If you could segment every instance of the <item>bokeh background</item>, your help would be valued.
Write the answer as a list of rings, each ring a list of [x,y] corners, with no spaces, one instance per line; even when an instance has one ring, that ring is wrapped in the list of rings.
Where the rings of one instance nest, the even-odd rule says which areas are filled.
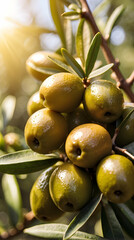
[[[28,117],[26,108],[29,97],[38,90],[40,83],[30,76],[28,74],[25,67],[26,59],[33,53],[40,50],[48,50],[55,51],[61,47],[61,42],[59,37],[55,32],[55,28],[50,11],[49,0],[6,0],[0,0],[0,103],[7,95],[12,95],[16,97],[16,106],[14,115],[10,124],[19,128],[23,131],[26,121]],[[96,17],[96,21],[100,27],[104,26],[108,18],[116,7],[122,4],[126,7],[122,17],[113,29],[109,44],[114,56],[120,59],[120,68],[123,74],[126,78],[130,75],[134,68],[134,0],[104,0],[104,8]],[[38,174],[32,174],[29,176],[18,176],[18,181],[22,192],[23,208],[30,211],[29,200],[29,191],[35,179]],[[2,223],[6,226],[10,225],[7,210],[2,191],[0,186],[0,223],[2,219]],[[101,1],[102,0],[87,0],[92,11],[94,11]],[[74,21],[73,25],[74,35],[77,28],[78,21]],[[90,223],[90,227],[95,225],[93,218]],[[29,239],[22,236],[18,239]],[[100,54],[100,60],[104,60]],[[98,226],[96,226],[97,230]]]

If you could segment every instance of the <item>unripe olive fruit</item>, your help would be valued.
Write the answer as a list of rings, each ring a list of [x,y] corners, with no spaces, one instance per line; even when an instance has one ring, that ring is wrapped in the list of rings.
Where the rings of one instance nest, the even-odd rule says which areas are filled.
[[[86,88],[84,98],[84,105],[85,109],[91,118],[95,121],[106,123],[114,122],[117,119],[121,116],[123,109],[123,101],[124,103],[123,95],[121,91],[116,85],[109,81],[105,80],[95,80]]]
[[[28,73],[34,77],[34,78],[38,80],[43,81],[49,76],[52,74],[40,72],[37,69],[35,70],[34,66],[37,67],[44,69],[49,72],[50,71],[52,71],[54,69],[61,71],[65,71],[62,68],[57,65],[47,57],[49,56],[56,59],[61,61],[64,62],[64,60],[62,56],[56,53],[48,51],[39,51],[34,53],[27,59],[26,64],[26,66]]]
[[[86,123],[88,124],[83,124],[73,129],[69,134],[67,138],[65,143],[65,147],[66,153],[69,159],[76,165],[80,167],[87,168],[91,168],[95,167],[98,162],[103,158],[111,153],[112,147],[112,143],[111,138],[109,134],[105,128],[98,124],[90,123]]]
[[[40,96],[44,101],[43,103],[45,107],[47,107],[52,110],[55,111],[63,113],[66,112],[71,112],[77,107],[78,107],[82,100],[83,95],[84,91],[84,87],[81,79],[77,76],[70,73],[66,73],[62,72],[63,73],[58,73],[51,76],[46,79],[41,85],[39,92],[40,92]]]
[[[65,140],[68,130],[67,122],[66,121],[64,117],[59,113],[57,113],[46,108],[39,110],[30,116],[25,126],[25,138],[28,145],[33,151],[40,153],[49,153],[49,152],[57,149],[62,145]]]
[[[52,200],[49,191],[49,180],[51,175],[55,168],[61,164],[63,163],[61,162],[57,162],[56,164],[51,167],[50,167],[47,169],[42,173],[40,175],[34,183],[30,193],[30,205],[33,212],[36,218],[40,220],[48,220],[46,221],[54,220],[60,217],[63,213],[60,209],[58,209]]]
[[[50,194],[54,202],[58,208],[65,212],[69,212],[76,211],[80,209],[90,200],[92,191],[92,187],[91,178],[89,174],[83,169],[81,169],[71,163],[63,163],[62,165],[55,169],[50,178],[49,185]]]
[[[101,161],[97,167],[96,176],[98,186],[100,190],[108,200],[114,203],[122,203],[128,201],[134,194],[134,185],[133,187],[134,179],[134,167],[132,162],[124,156],[116,154],[114,154],[106,157]]]
[[[68,124],[69,132],[76,127],[82,124],[87,123],[91,121],[88,117],[83,106],[83,104],[80,104],[74,111],[67,114],[66,113],[66,117]]]
[[[8,133],[4,136],[5,143],[7,147],[10,147],[17,151],[20,150],[24,149],[23,148],[22,141],[21,143],[20,135],[16,133],[12,132]]]
[[[121,147],[125,145],[127,145],[132,142],[134,141],[134,112],[132,112],[132,113],[126,121],[119,130],[116,140],[116,144]],[[126,107],[123,111],[122,117],[123,119],[121,120],[124,120],[128,113],[134,109],[134,107]]]
[[[35,112],[43,108],[44,108],[43,101],[40,97],[39,92],[38,90],[37,92],[32,95],[29,100],[27,104],[27,112],[30,117],[34,112]]]

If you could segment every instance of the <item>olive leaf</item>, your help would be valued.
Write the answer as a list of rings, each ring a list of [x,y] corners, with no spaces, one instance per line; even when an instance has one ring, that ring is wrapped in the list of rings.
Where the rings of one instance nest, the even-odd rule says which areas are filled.
[[[66,49],[62,48],[61,51],[61,52],[63,56],[67,62],[73,69],[77,74],[79,77],[84,78],[85,76],[85,74],[82,68],[78,63],[73,57],[70,53],[69,55],[69,53]]]
[[[50,5],[51,15],[53,19],[57,32],[61,40],[63,47],[67,47],[66,46],[65,31],[63,21],[63,19],[61,15],[64,11],[64,3],[62,1],[56,0],[49,0]]]
[[[102,65],[102,61],[100,60],[96,60],[93,70],[93,71],[97,69]]]
[[[83,31],[84,23],[85,19],[83,17],[80,21],[80,22],[77,29],[76,38],[76,48],[77,56],[80,58],[83,65],[84,67],[84,48],[83,35]]]
[[[11,120],[13,116],[15,110],[16,102],[16,98],[14,96],[10,95],[6,96],[8,97],[5,97],[1,105],[1,110],[0,110],[2,117],[2,123],[0,124],[2,128],[3,129],[0,129],[1,132],[8,124]]]
[[[5,153],[6,155],[6,152],[0,149],[0,156],[4,155]]]
[[[56,64],[61,67],[68,72],[69,72],[73,74],[75,73],[71,67],[61,61],[56,59],[49,56],[47,57],[54,62]]]
[[[87,22],[84,18],[82,18],[79,23],[76,34],[76,48],[77,56],[80,58],[84,68],[85,62],[86,57],[87,59],[87,54],[89,50],[90,44],[91,35],[90,30],[89,24]]]
[[[128,234],[129,235],[134,238],[134,211],[131,210],[127,204],[128,203],[114,204],[111,203],[111,205],[115,213],[117,218],[118,218],[118,220],[123,228]],[[133,201],[133,205],[134,207],[134,203]]]
[[[112,63],[110,64],[108,64],[98,69],[91,72],[88,76],[88,78],[92,78],[97,77],[103,74],[113,67],[114,64]]]
[[[83,41],[84,55],[84,59],[86,62],[88,52],[90,47],[91,39],[91,29],[89,24],[88,21],[85,20],[84,22],[83,29]]]
[[[123,128],[129,118],[134,111],[134,107],[133,109],[129,111],[129,112],[123,120],[124,121],[121,121],[120,125],[118,126],[118,130],[119,132],[121,128]]]
[[[68,19],[73,20],[78,20],[80,17],[80,13],[79,13],[76,11],[72,11],[68,12],[64,12],[61,16]]]
[[[2,187],[4,195],[4,197],[8,207],[9,217],[10,215],[10,220],[12,225],[15,226],[19,223],[23,221],[22,206],[22,200],[20,190],[16,177],[13,175],[4,174],[2,178]]]
[[[30,67],[37,72],[42,73],[45,75],[45,74],[52,75],[60,72],[62,71],[54,68],[50,68],[38,67],[36,66],[32,63],[30,63]]]
[[[46,239],[62,240],[63,238],[64,232],[66,231],[67,227],[68,226],[64,224],[60,224],[57,223],[53,224],[43,224],[31,227],[24,230],[24,233],[30,234],[30,235]],[[76,240],[88,240],[86,239],[95,240],[106,240],[105,238],[101,238],[101,237],[91,234],[86,233],[79,231],[78,231],[69,239]]]
[[[94,37],[91,42],[89,50],[87,56],[86,62],[86,66],[85,70],[86,72],[86,76],[88,77],[94,66],[95,62],[97,58],[98,53],[100,48],[101,40],[101,34],[98,32]]]
[[[107,6],[109,4],[110,0],[104,0],[100,2],[95,9],[94,8],[93,14],[95,17],[100,14],[100,12],[104,10]]]
[[[105,27],[104,32],[104,37],[107,39],[109,39],[110,36],[113,28],[119,19],[122,15],[125,9],[123,5],[121,5],[117,7],[113,12],[109,18]]]
[[[80,7],[81,7],[81,3],[80,0],[73,0],[74,4],[75,3]]]
[[[78,5],[76,6],[81,7],[81,3],[80,0],[60,0],[63,1],[68,7],[68,5],[73,4]]]
[[[101,210],[101,216],[102,228],[104,237],[105,237],[112,240],[125,240],[125,237],[124,237],[122,229],[118,220],[112,208],[109,203],[105,200],[104,202],[103,200],[103,204]]]
[[[81,227],[82,227],[91,216],[92,215],[99,204],[102,198],[102,194],[98,194],[100,195],[96,195],[98,196],[94,198],[82,209],[81,210],[75,218],[74,216],[74,218],[69,225],[66,231],[63,239],[65,240],[70,239],[71,236]]]
[[[74,3],[70,4],[68,7],[68,9],[73,10],[79,12],[80,12],[80,9],[78,5]]]
[[[59,154],[58,153],[46,154],[40,154],[36,153],[31,150],[27,149],[29,150],[25,150],[14,152],[15,153],[6,154],[2,156],[0,156],[0,172],[4,173],[13,174],[25,174],[35,172],[46,168],[52,165],[57,162],[60,158]]]
[[[66,47],[70,54],[73,54],[74,49],[73,51],[74,40],[73,38],[75,38],[73,36],[72,25],[70,20],[68,19],[67,18],[65,22],[64,20],[64,26],[66,30],[65,32],[66,42]],[[61,55],[61,50],[60,53]]]

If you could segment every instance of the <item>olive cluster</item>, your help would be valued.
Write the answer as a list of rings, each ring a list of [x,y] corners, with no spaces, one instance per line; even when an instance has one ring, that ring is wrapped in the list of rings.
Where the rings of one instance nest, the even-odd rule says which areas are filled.
[[[109,125],[114,127],[114,122],[122,116],[124,112],[124,101],[122,92],[115,84],[107,80],[94,80],[85,88],[82,80],[76,75],[70,73],[64,72],[60,68],[58,73],[48,76],[40,72],[32,65],[39,67],[46,67],[51,69],[53,63],[46,56],[51,54],[44,52],[38,52],[31,56],[27,61],[27,70],[37,79],[42,81],[39,91],[30,98],[27,106],[28,114],[30,115],[25,127],[25,138],[28,145],[32,150],[38,153],[46,154],[57,150],[63,152],[64,160],[59,162],[42,173],[35,182],[31,191],[30,197],[31,207],[36,217],[42,220],[46,219],[49,220],[57,218],[64,212],[80,210],[92,198],[93,192],[93,178],[95,174],[98,186],[100,190],[109,201],[116,203],[125,202],[133,196],[134,192],[133,186],[134,178],[134,167],[131,161],[122,155],[116,154],[112,151],[112,141],[111,137],[114,133],[108,131]],[[63,61],[59,55],[54,54],[54,57]],[[116,140],[120,143],[120,138]],[[134,141],[132,137],[130,141]]]

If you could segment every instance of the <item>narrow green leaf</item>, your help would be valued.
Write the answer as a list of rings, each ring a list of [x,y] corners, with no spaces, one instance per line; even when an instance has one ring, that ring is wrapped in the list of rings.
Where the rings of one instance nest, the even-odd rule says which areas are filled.
[[[73,0],[74,4],[75,3],[80,7],[81,7],[81,3],[80,0]]]
[[[134,214],[134,198],[132,198],[128,200],[125,204],[127,207],[128,205],[128,207]]]
[[[93,12],[93,15],[96,16],[100,14],[100,12],[104,11],[104,10],[108,5],[110,1],[111,0],[104,0],[100,2],[97,6]]]
[[[84,50],[83,35],[83,31],[84,23],[85,19],[83,17],[80,21],[80,22],[77,29],[76,38],[76,48],[77,56],[80,58],[83,65],[84,67]]]
[[[83,41],[84,55],[84,61],[86,61],[88,52],[90,47],[91,39],[91,31],[90,26],[88,22],[88,21],[85,20],[84,22],[83,31]]]
[[[84,78],[85,76],[85,74],[83,70],[76,60],[73,58],[71,54],[69,54],[69,53],[66,49],[62,48],[61,50],[62,54],[66,60],[67,62],[73,69],[78,75],[79,77]]]
[[[68,72],[72,73],[73,75],[75,73],[71,67],[59,60],[55,59],[51,57],[48,58],[51,60],[59,66],[61,67]]]
[[[0,150],[0,156],[4,155],[5,154],[7,153],[2,150]]]
[[[64,3],[62,1],[56,0],[49,0],[50,4],[51,15],[53,19],[54,23],[56,27],[57,32],[61,40],[63,47],[67,47],[66,46],[65,31],[63,23],[63,17],[62,19],[61,15],[64,11]]]
[[[87,55],[86,64],[86,74],[87,78],[88,76],[92,70],[94,66],[95,62],[97,58],[98,53],[100,48],[101,40],[101,34],[98,32],[94,37],[90,45],[90,47]]]
[[[104,236],[104,237],[108,238],[112,240],[125,240],[122,230],[122,229],[114,212],[110,205],[106,200],[105,202],[103,202],[101,214],[102,228]]]
[[[130,110],[126,117],[125,117],[118,127],[118,131],[120,131],[124,126],[133,112],[134,112],[134,108],[131,110]],[[118,133],[119,135],[119,132]]]
[[[82,18],[78,26],[78,27],[76,35],[76,48],[77,56],[80,58],[84,68],[85,65],[85,59],[87,58],[87,54],[89,50],[90,44],[91,35],[89,25],[86,20]]]
[[[51,75],[61,72],[61,70],[58,70],[53,68],[49,69],[51,68],[44,68],[35,66],[33,63],[30,63],[30,67],[34,70],[36,70],[36,72],[44,73],[44,75],[47,74]]]
[[[77,4],[73,3],[69,5],[68,8],[68,9],[77,11],[78,12],[82,11],[81,10],[78,6]]]
[[[65,5],[66,3],[68,7],[68,4],[74,4],[79,6],[77,7],[81,7],[81,3],[80,0],[62,0],[60,1],[64,1]]]
[[[57,223],[53,224],[43,224],[31,227],[24,230],[24,233],[30,234],[30,235],[47,239],[62,240],[63,238],[64,232],[66,231],[67,227],[68,226],[64,224],[60,224]],[[76,232],[72,238],[69,239],[76,240],[88,240],[86,239],[95,240],[107,240],[104,238],[102,238],[98,236],[91,234],[86,233],[80,231]]]
[[[3,101],[1,105],[1,110],[3,117],[4,126],[3,127],[5,128],[11,120],[13,116],[16,104],[16,98],[14,96],[10,95],[6,97]]]
[[[102,198],[102,194],[99,194],[98,196],[94,198],[82,209],[81,210],[75,218],[74,216],[74,218],[69,225],[66,232],[65,231],[64,240],[65,240],[69,239],[76,231],[80,229],[80,227],[82,227],[94,212],[97,207],[99,204]]]
[[[109,39],[110,36],[113,28],[121,16],[125,9],[123,5],[121,5],[117,7],[113,12],[109,18],[105,27],[104,32],[104,37],[107,39]]]
[[[5,200],[7,204],[11,223],[14,226],[18,225],[16,224],[22,222],[23,218],[22,209],[22,200],[20,191],[18,183],[16,177],[13,175],[4,174],[2,178],[2,187],[4,195]]]
[[[64,16],[65,20],[75,21],[79,19],[80,19],[80,15],[78,14],[74,15],[66,16],[65,17]],[[67,50],[67,45],[66,48]]]
[[[103,74],[113,67],[114,64],[110,63],[112,64],[108,64],[98,69],[93,71],[89,74],[88,78],[93,78],[99,76]]]
[[[71,20],[75,20],[80,18],[80,13],[79,13],[76,11],[71,11],[69,12],[64,12],[61,16],[65,18],[71,19]],[[70,18],[70,17],[71,17],[72,18]]]
[[[57,153],[49,154],[40,154],[36,153],[31,150],[21,150],[23,151],[18,151],[13,153],[7,154],[4,155],[0,157],[0,172],[4,173],[13,174],[25,174],[35,172],[46,168],[52,165],[57,162],[60,158],[58,154]]]
[[[65,19],[67,20],[64,20],[64,28],[66,29],[65,33],[66,41],[66,47],[69,53],[72,54],[73,54],[73,43],[74,45],[73,41],[73,37],[72,24],[70,20],[69,19]]]
[[[128,204],[123,203],[121,204],[111,204],[118,219],[118,220],[123,228],[128,234],[129,235],[134,238],[134,212],[126,205]],[[134,202],[133,203],[134,205]]]
[[[102,64],[102,61],[100,60],[96,60],[93,70],[95,70],[99,68]]]

